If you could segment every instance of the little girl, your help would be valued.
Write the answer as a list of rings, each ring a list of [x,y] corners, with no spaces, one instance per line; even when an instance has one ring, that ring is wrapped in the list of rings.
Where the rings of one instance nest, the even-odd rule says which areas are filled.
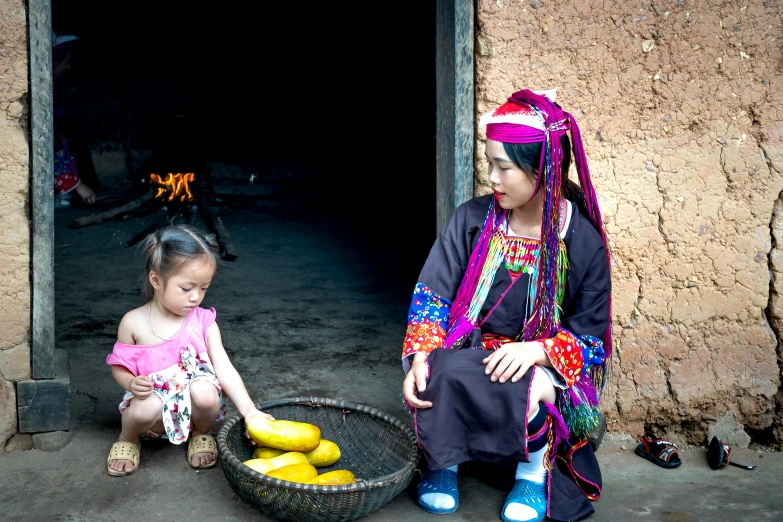
[[[126,392],[119,407],[122,417],[122,432],[110,451],[107,462],[107,472],[112,476],[125,476],[136,470],[139,463],[140,437],[167,438],[176,445],[188,440],[187,458],[191,466],[197,469],[211,468],[216,464],[217,446],[210,432],[215,421],[223,418],[226,412],[226,396],[231,399],[246,421],[253,416],[273,417],[258,410],[249,395],[241,378],[229,359],[223,346],[214,308],[199,308],[219,264],[218,245],[214,237],[187,225],[172,225],[149,235],[141,245],[146,254],[144,292],[145,304],[125,314],[118,328],[118,340],[107,360],[116,381]]]

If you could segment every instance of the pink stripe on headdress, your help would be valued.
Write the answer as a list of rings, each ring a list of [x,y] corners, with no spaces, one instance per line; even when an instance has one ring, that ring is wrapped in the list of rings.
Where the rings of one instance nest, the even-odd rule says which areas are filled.
[[[491,123],[487,125],[486,134],[487,138],[497,141],[506,143],[523,144],[542,142],[545,140],[545,133],[535,128],[524,125],[509,123]]]

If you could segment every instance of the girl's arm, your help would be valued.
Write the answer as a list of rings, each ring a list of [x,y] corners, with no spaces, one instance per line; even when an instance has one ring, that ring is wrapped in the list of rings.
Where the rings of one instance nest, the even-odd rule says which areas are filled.
[[[152,382],[147,375],[136,376],[124,366],[117,364],[118,360],[110,360],[112,375],[117,383],[125,390],[130,391],[134,397],[141,400],[145,399],[152,394]],[[136,344],[133,333],[134,329],[134,312],[128,312],[123,317],[118,328],[118,342],[131,345]]]
[[[231,362],[222,344],[222,339],[218,325],[213,322],[206,331],[208,353],[220,384],[226,394],[231,400],[246,421],[254,415],[260,415],[274,421],[274,417],[258,410],[248,393],[243,381]]]
[[[150,379],[145,375],[135,376],[125,367],[114,364],[111,367],[112,375],[117,383],[124,389],[131,392],[135,398],[142,400],[151,395],[153,387]]]

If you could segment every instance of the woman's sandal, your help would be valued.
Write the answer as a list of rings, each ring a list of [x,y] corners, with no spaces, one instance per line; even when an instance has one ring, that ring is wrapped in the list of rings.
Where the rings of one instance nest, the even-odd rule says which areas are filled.
[[[547,499],[545,483],[538,483],[523,479],[517,479],[511,491],[508,495],[501,512],[501,517],[504,522],[516,522],[516,520],[506,517],[506,509],[508,505],[514,503],[529,507],[536,511],[537,517],[533,519],[529,519],[525,522],[540,522],[546,520],[546,505]]]
[[[679,458],[677,446],[671,442],[657,437],[652,431],[646,431],[640,439],[641,443],[636,448],[635,453],[640,456],[649,460],[659,466],[665,468],[674,468],[682,465],[682,460]]]
[[[139,464],[140,444],[124,441],[117,441],[112,446],[107,461],[107,471],[110,476],[115,476],[119,477],[128,475],[137,469]],[[109,463],[114,460],[127,460],[132,462],[134,467],[131,471],[117,471],[109,467]]]
[[[191,466],[197,469],[208,469],[214,467],[217,462],[217,447],[214,437],[208,434],[202,434],[200,435],[192,436],[188,442],[187,459]],[[199,453],[212,453],[216,458],[208,464],[201,466],[194,466],[192,463],[192,456]]]
[[[434,514],[445,514],[452,513],[457,510],[459,503],[459,499],[457,485],[457,473],[448,469],[440,469],[436,470],[430,470],[423,478],[417,487],[417,500],[421,508],[425,511]],[[427,505],[421,501],[422,496],[428,494],[441,494],[450,496],[454,499],[454,504],[453,508],[447,509],[437,508]]]

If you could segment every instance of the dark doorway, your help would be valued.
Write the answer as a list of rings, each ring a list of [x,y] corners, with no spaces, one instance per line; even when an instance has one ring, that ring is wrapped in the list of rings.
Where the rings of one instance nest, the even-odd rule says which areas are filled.
[[[347,3],[263,3],[256,7],[178,8],[157,2],[136,2],[125,10],[110,2],[52,2],[52,25],[57,36],[77,35],[67,82],[54,81],[54,97],[66,107],[80,145],[88,150],[95,172],[81,164],[98,200],[89,206],[76,194],[55,209],[56,343],[68,350],[76,402],[81,395],[99,399],[74,406],[75,421],[100,410],[95,419],[118,431],[117,399],[121,394],[105,363],[123,313],[138,305],[141,262],[131,244],[134,237],[161,222],[170,206],[80,228],[69,226],[77,219],[103,212],[135,199],[152,172],[195,170],[204,174],[199,186],[211,192],[213,209],[230,234],[237,257],[226,262],[202,306],[216,308],[225,343],[250,389],[261,400],[297,395],[340,397],[404,414],[398,395],[403,375],[399,363],[410,293],[435,236],[435,1],[425,9],[399,5],[371,17]],[[334,383],[334,367],[339,367],[353,379]],[[191,217],[197,226],[209,226],[195,211]]]

